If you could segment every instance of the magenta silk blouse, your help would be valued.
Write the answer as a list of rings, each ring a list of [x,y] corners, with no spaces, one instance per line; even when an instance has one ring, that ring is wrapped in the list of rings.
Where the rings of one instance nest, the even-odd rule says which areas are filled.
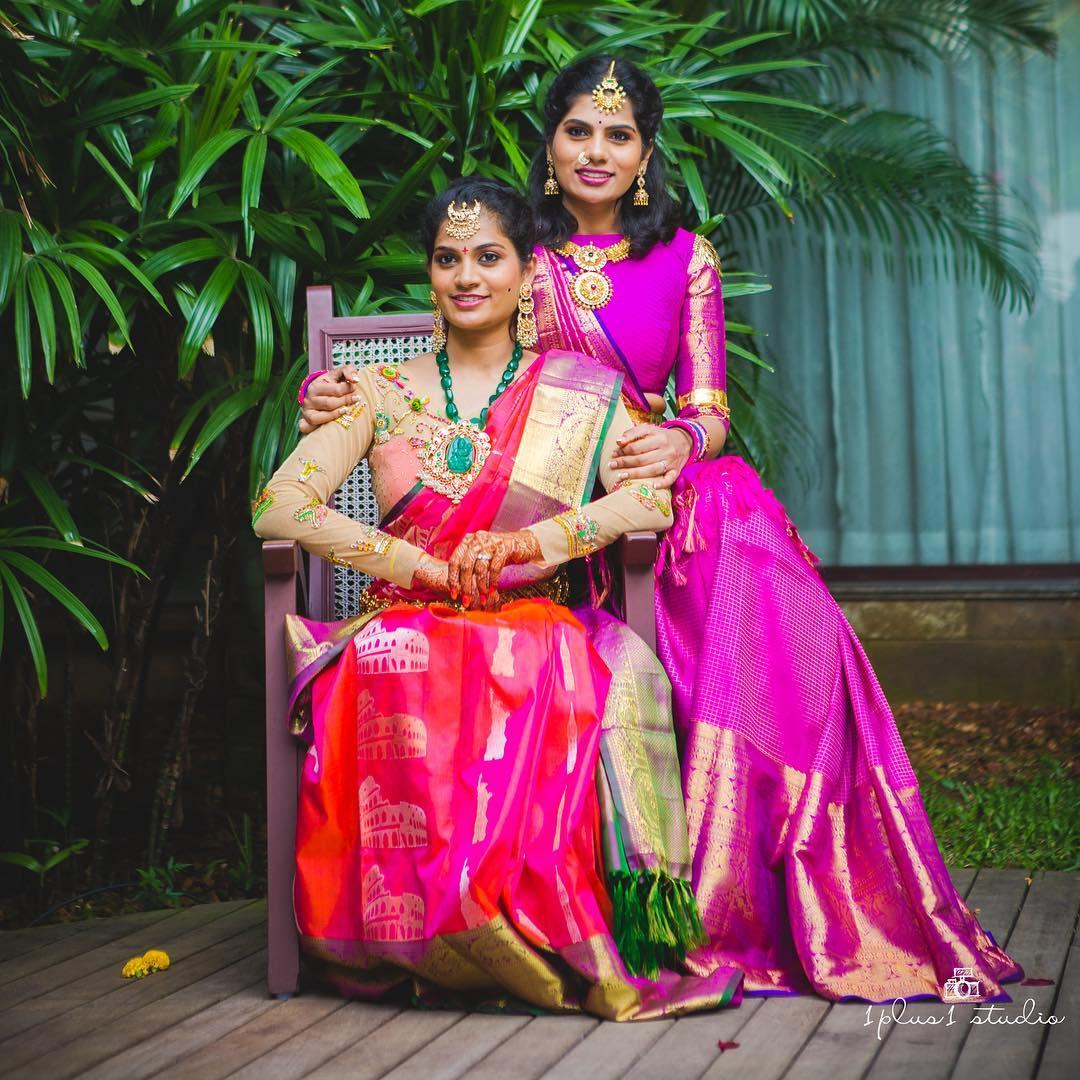
[[[703,238],[680,228],[669,244],[657,243],[645,257],[606,264],[604,271],[613,283],[613,296],[605,306],[591,313],[600,333],[621,357],[643,393],[662,394],[674,369],[675,392],[680,401],[679,416],[712,415],[727,420],[725,328],[719,261],[712,246]],[[562,272],[564,284],[578,268],[570,258],[548,251],[548,261],[542,263],[553,274]],[[622,239],[620,235],[573,235],[574,243],[607,248]],[[568,334],[561,341],[547,340],[553,323],[541,316],[538,320],[541,330],[540,348],[567,347]],[[545,271],[537,274],[537,306],[551,302],[546,292],[552,288]],[[591,326],[589,314],[577,311],[586,327]],[[603,348],[588,350],[603,360]]]

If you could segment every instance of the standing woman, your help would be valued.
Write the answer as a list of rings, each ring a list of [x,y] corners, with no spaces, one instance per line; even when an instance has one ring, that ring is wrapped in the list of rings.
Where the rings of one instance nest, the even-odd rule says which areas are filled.
[[[892,715],[868,661],[783,508],[742,458],[720,455],[728,425],[724,323],[719,259],[708,241],[677,227],[654,146],[662,115],[662,100],[653,81],[626,60],[586,57],[559,73],[544,102],[545,145],[529,176],[539,240],[533,290],[541,348],[561,347],[588,354],[624,374],[623,396],[638,423],[625,432],[612,464],[618,480],[672,483],[676,521],[665,537],[657,580],[657,649],[671,682],[692,854],[692,880],[709,944],[687,959],[699,974],[720,965],[740,968],[748,991],[804,993],[878,1001],[939,995],[957,967],[973,968],[986,1000],[1002,995],[1001,983],[1023,974],[978,923],[956,892],[940,855]],[[332,418],[339,401],[324,379],[315,385],[303,418],[311,425]],[[660,424],[661,396],[674,373],[678,417]]]

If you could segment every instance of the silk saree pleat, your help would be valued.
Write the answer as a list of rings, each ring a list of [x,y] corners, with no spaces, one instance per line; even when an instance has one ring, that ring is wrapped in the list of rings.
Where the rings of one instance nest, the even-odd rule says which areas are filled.
[[[671,683],[691,847],[692,882],[709,943],[691,956],[690,969],[705,972],[718,963],[743,969],[748,993],[815,992],[827,998],[853,997],[873,1001],[939,996],[957,967],[974,969],[985,1001],[1006,998],[1001,984],[1023,976],[1020,967],[994,943],[955,891],[942,859],[891,711],[856,637],[829,592],[788,514],[749,465],[732,455],[686,467],[673,490],[674,523],[661,544],[656,603],[658,653]],[[612,326],[572,303],[556,256],[540,257],[538,316],[542,345],[574,347],[629,373],[627,361],[633,326]]]
[[[518,600],[493,613],[453,610],[442,603],[416,604],[415,594],[387,592],[390,606],[366,620],[346,643],[333,636],[334,660],[306,665],[311,704],[310,745],[302,773],[297,836],[296,916],[305,949],[343,994],[372,999],[397,989],[430,1001],[590,1012],[610,1020],[642,1019],[731,1004],[739,999],[742,976],[729,968],[688,975],[665,971],[654,981],[630,975],[612,938],[612,906],[606,886],[596,774],[611,673],[573,613],[546,600]],[[591,484],[617,377],[592,365],[576,377],[572,357],[552,356],[495,405],[489,427],[494,453],[459,506],[426,489],[404,503],[385,527],[438,553],[466,532],[505,520],[518,527],[565,492]],[[547,456],[579,471],[575,479],[547,474],[540,450],[524,471],[517,468],[523,449],[566,407],[574,417]],[[596,396],[591,416],[582,407],[574,383]]]

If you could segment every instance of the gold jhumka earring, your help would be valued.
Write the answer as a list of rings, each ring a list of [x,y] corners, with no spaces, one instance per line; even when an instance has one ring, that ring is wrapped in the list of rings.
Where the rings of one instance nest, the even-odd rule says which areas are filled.
[[[535,316],[535,304],[531,282],[523,282],[519,289],[518,314],[516,333],[516,341],[525,349],[531,349],[538,343],[538,331]]]
[[[637,181],[637,189],[634,193],[632,201],[635,207],[647,207],[649,204],[649,194],[646,188],[644,176],[647,164],[643,162],[638,170]]]
[[[438,303],[436,293],[432,289],[429,294],[433,309],[432,350],[437,353],[445,347],[447,339],[445,319]]]
[[[547,178],[544,184],[544,192],[545,196],[557,196],[562,192],[555,175],[554,164],[550,152],[547,152]]]

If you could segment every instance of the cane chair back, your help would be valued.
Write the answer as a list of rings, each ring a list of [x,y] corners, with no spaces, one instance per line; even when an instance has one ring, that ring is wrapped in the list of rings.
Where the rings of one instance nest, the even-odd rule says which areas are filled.
[[[432,318],[430,314],[347,317],[335,317],[330,286],[316,286],[307,290],[309,371],[330,370],[345,364],[368,365],[397,365],[431,348]],[[370,582],[370,577],[346,567],[331,566],[314,559],[311,566],[310,599],[312,617],[320,619],[344,619],[358,613],[360,595]],[[360,461],[333,499],[333,508],[360,522],[378,526],[380,515],[366,461]]]

